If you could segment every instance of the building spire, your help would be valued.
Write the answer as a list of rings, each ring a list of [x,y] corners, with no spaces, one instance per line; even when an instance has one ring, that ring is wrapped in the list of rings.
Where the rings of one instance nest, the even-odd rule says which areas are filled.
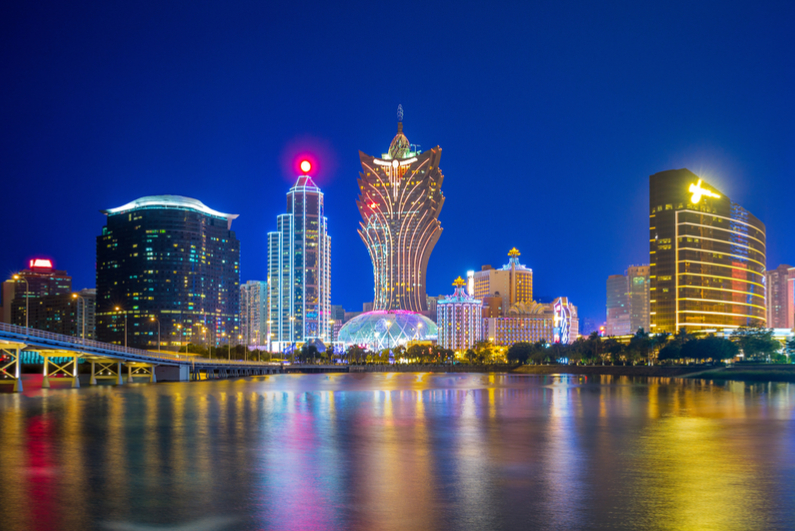
[[[399,104],[398,107],[397,111],[398,125],[398,134],[402,133],[403,127],[403,119],[404,113],[403,108],[401,104]]]

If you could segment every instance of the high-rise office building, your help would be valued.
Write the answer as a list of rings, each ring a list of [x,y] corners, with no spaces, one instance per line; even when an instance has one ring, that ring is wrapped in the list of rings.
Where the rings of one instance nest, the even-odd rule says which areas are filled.
[[[514,305],[520,303],[533,303],[533,271],[519,262],[520,253],[515,247],[508,252],[509,262],[500,269],[495,269],[489,265],[485,265],[473,274],[473,281],[474,297],[481,300],[486,300],[494,297],[497,292],[502,299],[502,308],[503,314]]]
[[[650,332],[675,332],[682,327],[689,332],[766,325],[764,272],[766,264],[765,227],[756,217],[698,176],[686,169],[661,172],[650,176]]]
[[[438,334],[438,343],[444,348],[458,351],[470,348],[482,338],[482,302],[469,295],[466,290],[466,282],[460,276],[452,283],[455,289],[453,295],[437,301],[437,317],[436,321]]]
[[[51,259],[31,259],[28,268],[13,274],[3,283],[2,292],[2,322],[21,326],[25,326],[26,299],[29,299],[27,307],[32,307],[34,300],[50,296],[61,295],[69,295],[72,290],[72,278],[64,271],[54,269]],[[33,328],[32,320],[28,318],[29,325]]]
[[[619,336],[631,334],[630,314],[630,305],[627,290],[627,279],[625,275],[610,275],[607,280],[606,286],[607,290],[606,319],[606,334],[609,336]]]
[[[159,344],[165,349],[177,350],[188,342],[216,345],[227,342],[236,343],[239,335],[239,243],[230,226],[237,215],[225,214],[209,208],[198,200],[172,195],[144,197],[117,208],[106,210],[107,223],[97,241],[97,338],[102,341],[145,349],[157,349]]]
[[[795,268],[788,265],[783,264],[775,269],[766,271],[766,289],[767,299],[766,303],[767,315],[767,327],[772,328],[795,328]]]
[[[430,255],[442,231],[438,217],[444,202],[441,190],[443,176],[439,166],[441,150],[438,146],[425,152],[410,143],[403,132],[402,110],[399,106],[398,115],[398,130],[386,153],[379,158],[360,152],[362,171],[358,180],[360,194],[357,203],[362,219],[359,233],[367,248],[373,264],[374,282],[374,310],[404,310],[423,312],[427,310],[426,289],[426,272]]]
[[[268,233],[269,319],[272,348],[282,351],[286,348],[313,340],[331,341],[330,318],[330,250],[331,240],[328,234],[328,223],[324,213],[324,195],[307,173],[299,177],[287,195],[287,212],[277,217],[277,231]],[[311,167],[302,165],[302,170],[308,172]]]
[[[634,334],[641,328],[648,332],[650,328],[649,313],[649,265],[643,265],[637,266],[633,265],[628,268],[624,275],[611,275],[607,281],[607,310],[606,331],[607,335],[616,336]]]
[[[249,281],[240,286],[240,317],[241,343],[247,346],[263,346],[267,344],[268,334],[267,322],[268,318],[268,293],[267,282],[261,281]]]

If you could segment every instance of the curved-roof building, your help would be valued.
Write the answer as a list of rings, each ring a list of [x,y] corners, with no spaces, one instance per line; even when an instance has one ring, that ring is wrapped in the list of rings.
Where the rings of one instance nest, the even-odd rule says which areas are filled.
[[[231,228],[231,223],[238,215],[221,213],[208,207],[196,199],[173,195],[145,196],[119,207],[104,210],[108,221],[96,241],[97,247],[96,281],[97,291],[96,326],[98,340],[145,349],[168,349],[176,351],[189,342],[211,345],[237,341],[239,333],[239,242]]]
[[[442,231],[438,217],[444,202],[441,190],[443,176],[439,166],[441,150],[438,146],[423,153],[403,135],[402,111],[399,107],[398,118],[398,131],[391,143],[388,152],[379,158],[360,152],[362,170],[358,181],[360,193],[357,203],[362,219],[359,233],[367,248],[373,264],[374,284],[374,310],[396,310],[427,311],[426,292],[426,274],[429,257]]]
[[[362,345],[374,350],[378,350],[405,345],[410,341],[428,341],[435,340],[438,334],[436,323],[421,314],[407,311],[394,310],[392,311],[373,311],[360,314],[343,325],[338,334],[338,341],[346,346],[354,345]]]

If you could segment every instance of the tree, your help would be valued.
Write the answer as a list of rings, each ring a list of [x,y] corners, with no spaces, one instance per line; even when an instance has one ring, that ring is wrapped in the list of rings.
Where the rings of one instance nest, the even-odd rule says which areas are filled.
[[[349,363],[353,359],[356,363],[365,358],[366,354],[364,350],[360,346],[356,345],[352,345],[347,349],[346,353]]]
[[[792,358],[795,357],[795,337],[794,337],[787,340],[784,347],[783,351],[786,356],[788,356],[789,360],[792,361]]]
[[[681,348],[681,356],[685,358],[695,359],[703,362],[710,359],[714,361],[718,361],[733,358],[738,353],[738,347],[736,343],[710,334],[709,336],[688,341]]]
[[[776,340],[772,338],[772,330],[759,327],[741,327],[732,334],[732,338],[742,351],[746,359],[751,359],[762,358],[766,360],[777,354],[781,348],[781,344]]]
[[[673,360],[677,360],[682,358],[681,352],[682,348],[681,344],[676,341],[672,341],[659,350],[658,357],[659,361]]]
[[[507,357],[509,361],[523,363],[523,364],[527,363],[533,353],[534,349],[532,344],[528,342],[517,342],[510,346],[507,352]]]

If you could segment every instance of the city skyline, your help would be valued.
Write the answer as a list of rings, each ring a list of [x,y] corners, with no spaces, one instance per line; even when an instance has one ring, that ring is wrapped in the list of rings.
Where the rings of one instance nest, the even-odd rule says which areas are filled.
[[[788,200],[795,191],[792,126],[795,110],[790,95],[795,73],[785,21],[795,16],[792,5],[769,11],[749,9],[743,2],[694,5],[580,7],[572,11],[563,5],[481,8],[469,15],[432,4],[425,7],[429,20],[446,20],[442,29],[394,19],[384,8],[351,11],[351,18],[329,26],[325,10],[300,13],[290,6],[278,24],[257,8],[204,6],[187,13],[175,6],[139,6],[141,16],[132,21],[118,6],[103,11],[52,5],[53,16],[35,24],[37,10],[19,5],[3,20],[5,49],[22,51],[6,55],[6,67],[15,73],[1,89],[8,104],[0,158],[8,197],[26,198],[36,191],[35,216],[27,201],[13,201],[0,214],[0,222],[15,229],[6,233],[0,272],[15,272],[32,257],[49,256],[72,274],[77,288],[94,286],[93,236],[103,222],[99,209],[147,195],[173,193],[197,198],[223,211],[241,213],[235,228],[246,249],[241,262],[241,280],[266,280],[267,256],[264,234],[281,210],[283,190],[296,179],[295,163],[304,152],[316,156],[316,182],[325,192],[336,256],[351,258],[345,268],[333,267],[334,303],[353,310],[372,297],[371,263],[355,231],[361,216],[351,201],[360,165],[356,150],[379,153],[384,139],[394,135],[394,107],[402,102],[413,143],[444,146],[445,206],[439,218],[445,228],[428,266],[427,293],[446,293],[450,276],[477,269],[513,246],[523,250],[523,260],[538,278],[534,292],[541,296],[565,294],[577,303],[581,316],[604,321],[604,278],[634,263],[646,263],[648,176],[667,169],[688,168],[754,213],[768,227],[768,266],[794,262],[795,243],[787,238]],[[380,17],[385,28],[411,37],[412,66],[407,75],[374,87],[361,83],[361,65],[380,63],[390,50],[375,37],[371,47],[361,48],[362,27],[373,37],[369,17]],[[178,30],[157,22],[185,17]],[[617,17],[623,22],[619,31],[606,30]],[[505,21],[500,25],[480,25],[495,17]],[[714,10],[721,12],[721,24],[712,24]],[[223,42],[228,53],[217,55],[217,43]],[[578,266],[587,255],[590,267]],[[102,50],[113,50],[114,62]]]

